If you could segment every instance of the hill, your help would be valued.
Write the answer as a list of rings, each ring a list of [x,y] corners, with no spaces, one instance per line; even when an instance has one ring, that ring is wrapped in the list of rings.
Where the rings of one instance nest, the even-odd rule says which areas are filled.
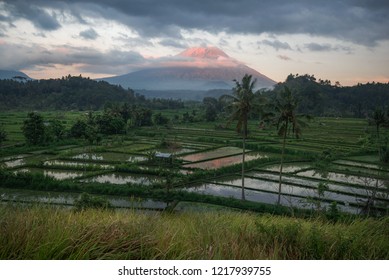
[[[13,80],[0,80],[0,110],[13,110],[17,109],[22,110],[95,110],[102,109],[106,103],[127,103],[133,105],[140,105],[150,107],[154,106],[153,100],[149,100],[130,89],[124,89],[119,86],[115,86],[103,81],[98,82],[87,78],[69,76],[60,79],[38,80],[31,80],[24,82],[20,82]],[[178,101],[158,100],[154,105],[165,108],[180,107],[183,105]]]
[[[352,86],[342,86],[338,84],[333,84],[328,80],[317,79],[312,75],[297,75],[290,74],[283,83],[279,83],[274,87],[274,91],[269,91],[265,94],[269,96],[274,96],[274,92],[280,91],[286,86],[290,89],[295,92],[299,100],[299,112],[317,116],[352,117],[356,117],[360,118],[368,116],[369,113],[377,107],[384,108],[389,105],[389,84],[379,83],[374,82]]]

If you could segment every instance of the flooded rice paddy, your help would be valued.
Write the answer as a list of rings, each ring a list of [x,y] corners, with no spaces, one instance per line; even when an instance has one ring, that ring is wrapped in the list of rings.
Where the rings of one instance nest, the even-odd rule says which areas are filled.
[[[47,203],[65,205],[71,206],[74,205],[75,201],[80,198],[80,193],[60,192],[34,191],[32,190],[19,190],[4,188],[0,188],[0,202],[13,201],[23,203]],[[150,199],[145,199],[130,197],[98,195],[108,200],[112,206],[122,208],[133,208],[150,209],[161,210],[166,208],[167,204],[166,202],[158,201]]]
[[[106,183],[118,185],[127,184],[129,183],[134,184],[144,185],[147,186],[155,183],[159,183],[163,181],[159,177],[155,176],[151,176],[149,175],[147,176],[135,174],[117,173],[108,173],[110,174],[106,174],[100,175],[83,180],[85,182],[89,182]]]
[[[344,174],[342,173],[328,172],[328,179],[335,182],[354,184],[364,186],[375,186],[377,182],[377,186],[386,189],[389,182],[386,180],[382,180],[364,176],[360,176]],[[314,170],[307,170],[302,172],[298,172],[297,175],[300,176],[312,178],[322,179],[322,176]]]
[[[107,164],[99,164],[87,162],[70,161],[58,160],[49,160],[51,161],[46,161],[42,164],[45,166],[52,166],[71,167],[88,168],[99,169],[113,169],[114,167],[113,165]]]
[[[86,161],[101,161],[120,162],[136,162],[145,161],[147,158],[144,156],[132,155],[120,153],[83,153],[70,157],[73,159],[81,160]]]
[[[165,178],[157,175],[161,166],[146,164],[148,152],[169,153],[183,161],[177,171],[184,175],[195,173],[196,169],[213,170],[242,162],[242,149],[237,147],[213,147],[212,145],[188,143],[179,148],[173,149],[165,149],[155,148],[159,141],[155,140],[155,144],[147,143],[127,143],[123,146],[110,148],[101,153],[99,148],[94,151],[73,147],[60,153],[41,153],[37,152],[0,158],[0,166],[13,172],[20,172],[39,173],[60,180],[74,180],[78,182],[124,185],[133,184],[143,186],[149,186],[155,184],[164,184]],[[281,201],[282,205],[308,209],[316,207],[310,198],[319,198],[317,189],[320,182],[327,184],[328,188],[319,199],[324,199],[321,203],[323,207],[329,207],[331,201],[337,202],[340,210],[352,213],[358,213],[358,205],[363,204],[371,194],[371,190],[375,187],[379,188],[376,193],[378,203],[389,201],[388,188],[389,182],[381,178],[377,180],[373,176],[379,174],[382,178],[389,177],[389,172],[373,161],[364,161],[358,157],[354,158],[337,160],[333,162],[334,171],[328,173],[328,180],[317,173],[309,162],[293,162],[285,163],[283,167],[283,180]],[[247,151],[246,162],[258,159],[271,159],[270,164],[256,167],[246,172],[245,184],[246,188],[246,200],[270,204],[275,204],[278,196],[279,165],[272,154],[268,153]],[[216,179],[209,179],[205,178],[195,186],[181,187],[182,190],[224,197],[241,198],[241,180],[240,176],[231,175]],[[79,195],[74,193],[38,192],[23,190],[0,189],[0,194],[3,200],[12,201],[39,202],[72,205]],[[166,203],[149,200],[139,200],[123,197],[115,197],[109,196],[109,201],[116,207],[124,207],[153,208],[162,209],[166,207]],[[129,167],[136,166],[137,170],[146,174],[123,173],[114,172],[116,166],[127,163]]]
[[[239,155],[229,156],[224,157],[215,159],[198,162],[183,165],[187,168],[213,169],[217,169],[226,166],[228,166],[241,163],[242,161],[242,156],[240,153]],[[266,158],[268,157],[266,154],[254,152],[252,152],[245,155],[245,162],[249,161],[262,158]]]
[[[220,148],[204,152],[201,152],[192,154],[182,157],[182,160],[192,162],[202,161],[204,160],[211,159],[233,155],[239,154],[243,153],[241,148],[233,147],[222,147],[224,148]]]
[[[54,169],[50,169],[30,168],[23,168],[15,171],[17,174],[17,172],[38,173],[42,174],[45,176],[53,178],[59,180],[71,179],[75,179],[84,176],[88,174],[88,172],[82,171],[64,170]]]
[[[185,190],[192,192],[223,197],[241,199],[241,188],[237,187],[215,184],[217,183],[206,183],[201,185],[197,186],[190,187]],[[246,200],[251,201],[264,203],[269,204],[275,204],[277,200],[278,196],[276,193],[263,192],[263,191],[246,190],[245,192]],[[284,193],[281,197],[281,205],[288,206],[292,206],[300,208],[309,209],[315,207],[306,199],[294,196]],[[358,213],[358,208],[347,205],[338,205],[342,211],[353,213]],[[322,207],[329,207],[329,203],[322,202]]]
[[[287,163],[283,165],[283,172],[288,173],[292,173],[297,172],[304,169],[310,168],[310,164],[306,163]],[[275,172],[279,172],[280,170],[280,165],[278,164],[274,165],[272,165],[264,167],[263,170],[271,171]]]

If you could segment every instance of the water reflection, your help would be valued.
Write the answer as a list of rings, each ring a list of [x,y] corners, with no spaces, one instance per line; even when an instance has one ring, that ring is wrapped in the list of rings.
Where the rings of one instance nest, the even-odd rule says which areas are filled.
[[[222,147],[224,148],[220,148],[213,150],[205,152],[198,153],[192,154],[182,157],[183,160],[186,161],[194,162],[209,159],[227,156],[235,154],[242,153],[242,149],[241,148],[233,147]]]
[[[300,170],[309,168],[311,166],[308,164],[300,164],[292,163],[290,164],[284,164],[283,167],[283,172],[288,173],[292,173]],[[279,172],[280,168],[280,165],[273,165],[269,166],[266,166],[263,170],[271,171],[275,172]]]
[[[194,192],[204,194],[225,197],[230,197],[238,199],[241,199],[241,190],[239,187],[235,187],[220,185],[211,183],[207,183],[202,185],[188,188],[184,189],[190,192]],[[271,204],[275,204],[277,200],[278,195],[275,193],[270,193],[258,191],[249,190],[245,190],[246,200],[263,203]],[[291,196],[292,195],[283,194],[281,197],[281,205],[299,207],[297,208],[311,209],[315,207],[306,200],[307,199]],[[339,209],[345,212],[356,213],[358,212],[358,208],[347,205],[338,205]],[[326,202],[321,202],[322,207],[329,207],[330,204]]]
[[[290,185],[284,183],[282,186],[282,192],[284,195],[306,197],[318,197],[317,190],[316,188],[318,183],[316,181],[316,185],[311,186],[315,188],[309,188],[301,187]],[[273,182],[259,179],[249,178],[245,178],[245,187],[261,191],[268,191],[277,193],[279,185],[278,182]],[[327,191],[326,190],[324,198],[334,200],[341,202],[357,203],[357,197],[352,193],[349,194],[351,195],[339,194],[335,192]],[[222,180],[218,180],[217,183],[222,183],[231,185],[239,187],[241,186],[241,179],[226,179]]]
[[[16,190],[10,189],[0,188],[0,201],[26,202],[30,202],[49,203],[54,204],[73,205],[76,200],[80,198],[80,193],[49,192],[43,191],[21,190]],[[115,207],[132,208],[157,209],[165,209],[168,204],[162,201],[157,201],[150,199],[146,199],[130,197],[110,196],[104,195],[106,196],[99,196],[105,198]]]
[[[331,183],[327,183],[330,191],[339,191],[347,193],[350,193],[350,195],[356,194],[361,195],[366,195],[366,191],[365,188],[360,188]],[[289,183],[303,185],[310,187],[317,188],[319,182],[316,180],[311,180],[303,177],[289,176],[284,174],[283,179],[283,183]],[[277,181],[279,180],[279,174],[274,174],[259,172],[249,172],[245,174],[251,177],[255,177],[261,179],[265,179]],[[378,192],[377,195],[385,194],[384,193]],[[326,182],[323,178],[322,182]]]
[[[103,156],[95,154],[85,153],[83,153],[72,157],[72,159],[91,160],[102,160],[104,159]]]
[[[49,161],[45,161],[44,164],[46,166],[55,166],[74,167],[88,168],[99,169],[113,169],[114,167],[113,165],[103,164],[97,164],[82,162],[77,162],[58,160],[53,160]]]
[[[125,184],[130,183],[144,185],[150,185],[157,182],[160,182],[160,179],[158,177],[148,176],[147,177],[143,175],[131,174],[110,173],[110,174],[99,175],[95,177],[89,178],[83,181],[88,182],[108,183],[113,184]]]
[[[22,159],[17,159],[4,162],[3,161],[3,165],[7,168],[11,168],[24,165],[26,164],[26,162],[24,158],[20,158]]]
[[[335,163],[347,165],[354,167],[359,167],[368,168],[379,169],[382,167],[376,164],[364,163],[354,161],[344,160],[337,160],[333,162]]]
[[[338,182],[349,183],[358,185],[363,186],[375,186],[375,184],[377,180],[373,178],[362,176],[358,176],[339,173],[332,172],[328,172],[328,179],[332,181]],[[297,175],[300,176],[322,179],[321,175],[315,172],[317,171],[313,170],[306,170],[308,171],[298,172]],[[386,183],[388,183],[384,180],[378,180],[378,187],[382,188],[386,188]]]
[[[21,172],[36,173],[40,173],[46,176],[54,178],[58,180],[73,179],[86,175],[88,173],[81,171],[77,171],[59,170],[55,169],[55,170],[42,169],[34,168],[23,168],[15,171],[15,173]]]
[[[242,155],[237,155],[233,156],[226,157],[195,163],[193,163],[184,165],[185,167],[190,168],[211,169],[217,169],[222,167],[240,163],[242,163]],[[248,161],[262,158],[266,158],[269,156],[259,153],[250,153],[245,155],[245,161]]]
[[[146,157],[142,156],[132,155],[121,153],[83,153],[72,157],[72,159],[75,159],[89,161],[110,161],[125,162],[123,161],[132,162],[137,162],[146,160]]]
[[[194,149],[186,148],[169,149],[168,148],[166,149],[158,149],[157,148],[156,153],[169,153],[174,155],[178,155],[182,154],[191,153],[195,151]]]

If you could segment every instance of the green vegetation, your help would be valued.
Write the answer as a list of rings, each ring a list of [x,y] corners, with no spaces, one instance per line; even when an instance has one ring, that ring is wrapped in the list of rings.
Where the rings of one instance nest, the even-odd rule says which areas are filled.
[[[388,218],[378,220],[372,219],[356,220],[335,224],[318,219],[301,220],[301,219],[227,211],[223,210],[197,213],[193,212],[178,214],[144,213],[132,210],[116,211],[87,210],[79,212],[70,211],[66,209],[38,206],[28,208],[19,206],[1,205],[0,210],[0,219],[2,226],[0,230],[0,259],[179,259],[385,259],[389,258]]]
[[[6,140],[7,140],[7,134],[2,124],[0,124],[0,147],[1,147],[3,142]]]
[[[385,104],[389,104],[389,84],[377,83],[373,82],[364,84],[359,84],[355,86],[342,86],[336,82],[332,85],[331,81],[318,79],[312,75],[307,74],[303,75],[295,74],[290,74],[283,83],[277,84],[273,90],[277,92],[286,86],[292,91],[295,91],[300,102],[298,112],[300,113],[318,116],[346,117],[363,118],[369,115],[375,108],[383,106]]]
[[[33,112],[32,112],[28,114],[28,118],[25,120],[22,128],[23,132],[24,135],[28,144],[33,145],[43,144],[45,141],[45,131],[44,122],[42,116]]]
[[[97,209],[107,209],[112,207],[108,200],[100,197],[93,196],[87,193],[82,193],[80,198],[76,201],[75,200],[74,206],[76,210],[77,211],[81,211],[92,208]]]
[[[152,109],[183,109],[184,103],[179,98],[187,99],[187,95],[196,98],[206,93],[191,92],[181,92],[177,95],[172,92],[163,92],[160,96],[173,96],[177,100],[156,98],[148,99],[132,90],[108,84],[107,82],[91,80],[87,78],[67,76],[60,79],[41,80],[20,82],[12,80],[0,80],[0,110],[101,110],[105,108],[111,108],[118,104],[136,105]],[[350,117],[363,118],[376,108],[389,103],[388,84],[376,83],[359,84],[351,87],[343,87],[337,83],[333,84],[329,81],[320,80],[310,75],[290,74],[283,83],[276,84],[274,91],[265,91],[265,95],[270,96],[287,86],[291,91],[295,91],[300,102],[298,113],[310,114],[317,116],[342,117]],[[205,102],[207,106],[207,118],[212,121],[218,118],[214,115],[222,108],[215,102],[208,99]],[[214,90],[207,93],[207,97],[216,99],[223,94],[229,94],[224,90]],[[190,113],[187,117],[191,118]]]
[[[0,112],[0,224],[8,225],[0,233],[0,258],[266,258],[296,259],[319,258],[387,258],[388,236],[381,230],[387,227],[389,210],[388,117],[385,107],[367,112],[365,119],[316,116],[300,135],[301,114],[317,110],[301,98],[312,88],[327,89],[333,93],[342,89],[327,82],[316,82],[312,76],[293,76],[275,87],[277,91],[253,91],[253,82],[248,75],[241,82],[237,82],[233,97],[205,98],[202,103],[161,100],[148,100],[128,90],[78,77],[68,77],[60,80],[15,84],[11,81],[3,82],[11,89],[20,91],[20,98],[33,98],[26,93],[31,90],[39,96],[42,85],[55,92],[59,103],[64,93],[79,92],[83,98],[89,98],[88,86],[98,90],[106,89],[113,97],[103,104],[92,99],[91,104],[101,110],[28,112]],[[54,214],[47,227],[55,227],[40,241],[33,236],[44,230],[36,220],[20,225],[22,231],[27,229],[31,236],[21,235],[9,242],[8,228],[15,231],[23,214],[29,219],[47,219],[50,210]],[[142,228],[144,214],[133,209],[159,212],[154,214],[148,213],[151,223]],[[74,233],[66,223],[72,219],[65,215],[71,215],[81,224],[74,227]],[[215,236],[225,238],[235,250],[229,251]],[[10,215],[13,210],[17,219],[12,225]],[[65,206],[67,210],[53,208],[55,204]],[[230,115],[233,128],[225,125]],[[123,93],[129,99],[115,100]],[[205,212],[204,220],[199,219],[198,212]],[[73,240],[84,240],[85,248]],[[80,102],[73,108],[86,109]],[[89,237],[82,239],[80,231]],[[97,245],[88,251],[93,241]],[[130,217],[123,221],[123,213]],[[102,216],[96,223],[94,216]],[[167,238],[175,235],[181,239]],[[370,234],[373,229],[378,235]],[[42,103],[49,102],[49,96]]]

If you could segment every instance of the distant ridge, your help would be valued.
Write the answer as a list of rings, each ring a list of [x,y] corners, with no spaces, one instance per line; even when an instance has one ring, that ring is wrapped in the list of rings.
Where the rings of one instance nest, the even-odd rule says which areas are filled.
[[[164,65],[158,65],[158,67],[152,67],[143,69],[123,75],[100,79],[108,82],[112,84],[120,85],[125,88],[148,90],[199,90],[206,91],[216,89],[231,89],[234,85],[233,79],[239,80],[246,74],[251,74],[257,81],[256,88],[272,88],[276,83],[275,81],[257,71],[230,57],[223,51],[215,47],[197,47],[185,50],[177,55],[172,57],[170,61],[166,61]]]
[[[0,70],[0,79],[4,80],[6,79],[10,79],[18,81],[34,80],[28,76],[24,73],[19,71],[9,70]]]

